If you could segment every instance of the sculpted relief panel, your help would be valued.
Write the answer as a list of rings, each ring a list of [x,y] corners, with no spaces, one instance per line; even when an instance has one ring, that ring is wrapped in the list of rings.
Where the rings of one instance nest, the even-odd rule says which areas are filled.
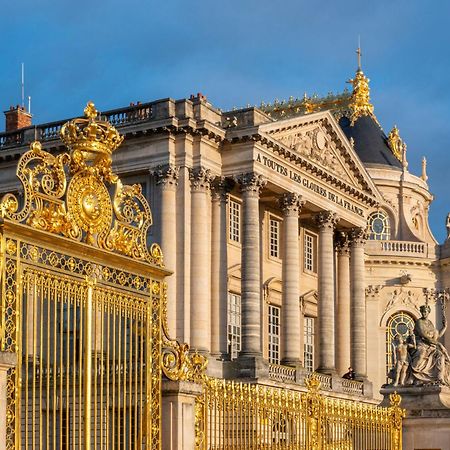
[[[359,184],[350,174],[344,163],[341,161],[341,157],[335,143],[330,138],[319,126],[312,129],[302,130],[296,129],[288,134],[284,133],[278,133],[273,136],[283,144],[293,150],[310,160],[323,166],[340,178],[354,185]]]

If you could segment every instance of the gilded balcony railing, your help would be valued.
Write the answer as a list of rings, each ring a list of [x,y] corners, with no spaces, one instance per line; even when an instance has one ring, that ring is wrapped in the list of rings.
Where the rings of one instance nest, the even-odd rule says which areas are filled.
[[[402,419],[405,411],[400,407],[400,397],[396,394],[391,395],[391,407],[387,408],[356,402],[326,397],[319,393],[320,382],[314,373],[307,381],[308,393],[260,385],[208,378],[204,378],[204,393],[197,399],[196,410],[196,449],[225,449],[233,450],[242,449],[303,449],[307,450],[332,449],[361,450],[371,449],[384,450],[400,450],[402,438]]]

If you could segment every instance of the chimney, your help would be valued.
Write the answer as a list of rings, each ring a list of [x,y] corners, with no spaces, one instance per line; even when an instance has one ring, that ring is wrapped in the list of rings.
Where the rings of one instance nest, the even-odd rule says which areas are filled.
[[[5,131],[8,132],[15,131],[19,129],[24,128],[31,126],[32,122],[32,115],[22,106],[17,105],[16,107],[10,106],[9,110],[4,112],[6,120]]]

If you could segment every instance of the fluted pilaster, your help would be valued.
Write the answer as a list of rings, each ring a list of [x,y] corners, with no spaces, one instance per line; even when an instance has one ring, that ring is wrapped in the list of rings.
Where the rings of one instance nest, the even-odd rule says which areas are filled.
[[[158,168],[152,172],[156,179],[156,183],[159,187],[160,205],[160,242],[163,253],[165,265],[170,270],[176,270],[176,192],[179,174],[179,167],[170,164]],[[167,292],[167,311],[169,331],[173,337],[177,337],[176,322],[177,324],[177,308],[176,301],[177,297],[176,288],[176,275],[167,278],[168,291]]]
[[[211,350],[212,354],[220,358],[227,358],[227,303],[228,299],[227,280],[227,211],[226,207],[228,198],[228,194],[231,188],[231,182],[223,177],[215,180],[212,185],[212,189],[211,240],[212,238],[211,247]]]
[[[348,368],[351,363],[350,350],[350,253],[348,237],[346,233],[339,233],[336,240],[337,260],[337,298],[336,302],[337,308],[336,315],[338,326],[336,330],[336,365],[339,374],[346,373]]]
[[[334,264],[334,232],[335,226],[339,220],[337,214],[331,211],[322,211],[315,216],[315,221],[319,228],[318,272],[318,317],[319,351],[318,371],[325,373],[335,373],[335,304],[334,297],[335,289]]]
[[[287,193],[280,197],[278,202],[284,218],[283,223],[283,252],[282,281],[283,287],[282,296],[282,336],[283,340],[282,351],[282,364],[297,366],[303,362],[303,352],[301,348],[301,340],[299,335],[300,319],[299,290],[299,234],[298,217],[303,203],[300,195],[293,193]]]
[[[367,237],[365,229],[361,228],[353,228],[350,233],[350,242],[351,256],[350,260],[351,292],[351,306],[350,310],[351,318],[350,322],[351,326],[351,364],[356,373],[356,376],[361,379],[367,377],[367,353],[366,330],[366,315],[365,292],[365,270],[364,247]]]
[[[210,185],[213,178],[209,169],[199,168],[190,171],[191,189],[191,281],[190,334],[190,343],[192,348],[202,352],[210,352],[211,348],[211,305],[210,298],[211,292],[210,287],[211,283],[210,272],[211,257],[210,252],[209,219]]]
[[[259,208],[259,198],[261,191],[267,183],[263,177],[254,173],[247,173],[235,178],[240,186],[242,194],[242,237],[241,270],[242,337],[240,357],[257,357],[262,356],[261,335],[261,278],[260,255],[260,231]]]

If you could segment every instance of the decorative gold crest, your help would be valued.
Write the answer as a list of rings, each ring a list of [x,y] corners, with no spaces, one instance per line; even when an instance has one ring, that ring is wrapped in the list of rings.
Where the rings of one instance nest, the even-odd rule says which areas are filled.
[[[111,156],[124,139],[116,129],[107,122],[97,119],[98,113],[93,103],[89,102],[84,110],[86,118],[73,119],[61,127],[61,138],[70,152],[55,156],[43,150],[40,142],[35,141],[30,146],[30,150],[20,157],[17,169],[17,175],[23,185],[24,199],[21,204],[13,194],[6,194],[0,202],[0,216],[16,222],[25,223],[34,228],[60,235],[114,252],[162,266],[162,253],[158,244],[147,245],[147,235],[152,222],[152,214],[147,201],[143,195],[140,185],[125,186],[112,171]],[[115,186],[114,198],[110,195],[109,186]]]

